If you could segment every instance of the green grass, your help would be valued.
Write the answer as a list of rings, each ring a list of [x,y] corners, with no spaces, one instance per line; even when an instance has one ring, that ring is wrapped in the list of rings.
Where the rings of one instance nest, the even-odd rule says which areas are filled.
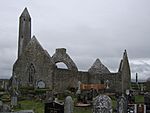
[[[24,110],[29,110],[33,109],[35,112],[36,113],[44,113],[44,104],[42,102],[38,102],[31,100],[23,100],[25,101],[21,101],[18,103],[22,106],[19,108],[15,108],[15,111]],[[91,113],[91,108],[84,108],[74,107],[74,113]]]
[[[74,113],[92,113],[92,108],[88,107],[90,108],[83,108],[79,107],[81,108],[78,107],[74,107]]]
[[[22,110],[29,110],[33,109],[35,112],[36,113],[44,113],[44,103],[40,102],[41,101],[29,100],[25,100],[23,101],[19,101],[19,104],[22,106],[20,108],[16,108],[15,111]],[[74,107],[74,113],[92,113],[92,107],[84,108],[78,107]],[[140,95],[136,96],[135,97],[135,102],[138,103],[143,103],[144,101],[144,97]],[[112,102],[113,106],[113,109],[116,105],[116,101],[113,100]]]
[[[23,100],[25,101],[21,101],[18,103],[22,106],[19,108],[15,108],[15,111],[24,110],[29,110],[33,109],[35,112],[36,113],[44,113],[44,104],[42,102],[31,100]],[[81,107],[74,107],[74,113],[92,113],[92,107],[83,108]],[[113,104],[116,104],[115,100],[114,102],[113,100]]]
[[[139,95],[135,96],[135,103],[144,103],[144,96],[142,95]]]
[[[38,102],[31,100],[23,100],[25,101],[21,101],[18,103],[22,106],[19,108],[15,108],[15,111],[24,110],[29,110],[33,109],[35,112],[36,113],[44,113],[44,104],[42,102]],[[77,107],[74,107],[74,113],[91,113],[91,110],[93,109],[89,108],[83,108],[79,107],[81,108]]]
[[[37,102],[32,100],[28,101],[30,100],[23,100],[25,101],[21,101],[18,103],[22,106],[20,108],[16,108],[15,111],[22,110],[29,110],[33,109],[35,112],[36,113],[44,113],[44,104],[38,101]]]

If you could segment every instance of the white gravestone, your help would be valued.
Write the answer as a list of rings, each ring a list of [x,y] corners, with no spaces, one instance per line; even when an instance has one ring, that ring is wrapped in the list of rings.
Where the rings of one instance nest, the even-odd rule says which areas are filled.
[[[81,83],[82,82],[78,81],[78,88],[76,94],[78,95],[82,94],[81,93],[80,87]]]
[[[64,113],[73,113],[73,108],[74,104],[73,106],[73,101],[71,96],[67,96],[64,103]]]
[[[45,88],[45,83],[41,80],[37,82],[37,87],[40,88]]]

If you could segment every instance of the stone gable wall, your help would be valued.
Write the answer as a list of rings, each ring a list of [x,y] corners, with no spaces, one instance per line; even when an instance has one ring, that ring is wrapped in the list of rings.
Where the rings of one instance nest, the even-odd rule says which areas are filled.
[[[37,81],[41,80],[45,82],[46,86],[47,87],[51,87],[52,85],[52,81],[51,83],[52,78],[52,74],[54,69],[54,64],[51,63],[49,58],[44,52],[44,50],[40,49],[41,48],[37,46],[32,48],[32,45],[30,49],[29,47],[16,62],[14,65],[13,70],[13,76],[16,76],[20,82],[21,87],[22,86],[26,86],[29,85],[29,74],[28,69],[31,64],[33,64],[35,68],[34,82],[33,85],[35,88],[36,86]]]

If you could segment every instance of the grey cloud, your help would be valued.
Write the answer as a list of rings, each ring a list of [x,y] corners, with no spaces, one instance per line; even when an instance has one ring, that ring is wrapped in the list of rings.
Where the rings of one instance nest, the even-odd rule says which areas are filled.
[[[138,60],[134,60],[132,61],[131,59],[131,69],[133,78],[135,79],[135,76],[137,72],[138,74],[138,78],[144,80],[148,80],[146,79],[150,77],[150,65],[149,60],[144,60],[144,61],[141,59],[136,59]]]
[[[47,0],[43,1],[39,0],[26,1],[14,0],[12,1],[6,0],[1,2],[0,13],[1,14],[0,23],[0,71],[6,75],[10,73],[9,72],[16,58],[17,54],[18,25],[18,20],[20,15],[24,8],[24,7],[28,7],[29,12],[32,18],[32,34],[35,35],[41,44],[50,54],[52,56],[56,48],[61,47],[66,47],[68,53],[78,66],[80,70],[88,70],[93,63],[96,58],[99,58],[111,71],[115,72],[118,70],[120,61],[124,49],[127,49],[129,60],[131,60],[131,68],[133,74],[132,76],[134,79],[134,73],[138,72],[147,76],[149,75],[149,65],[143,64],[136,65],[132,63],[132,59],[142,58],[140,59],[150,58],[149,46],[150,38],[150,31],[149,33],[150,25],[150,6],[149,8],[150,1],[146,0],[143,1],[139,0],[126,0],[122,1],[118,0],[114,1],[112,0],[108,1],[92,0],[77,0],[73,1],[67,0],[50,0],[52,1]]]

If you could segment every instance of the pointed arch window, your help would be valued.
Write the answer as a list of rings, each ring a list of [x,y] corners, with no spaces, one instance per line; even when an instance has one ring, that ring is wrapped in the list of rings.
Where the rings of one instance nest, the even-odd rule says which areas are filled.
[[[28,70],[29,77],[28,81],[29,79],[29,83],[33,83],[34,79],[35,72],[35,68],[33,64],[31,63]]]

